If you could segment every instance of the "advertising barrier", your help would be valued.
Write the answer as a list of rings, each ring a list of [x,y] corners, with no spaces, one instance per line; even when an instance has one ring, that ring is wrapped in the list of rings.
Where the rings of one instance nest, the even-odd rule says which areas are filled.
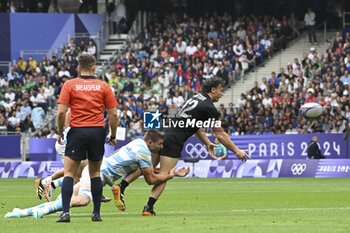
[[[42,138],[30,138],[29,141],[29,149],[30,161],[55,161],[56,159],[56,152],[55,147],[56,139]]]
[[[185,177],[189,178],[193,176],[193,172],[195,177],[204,178],[268,178],[291,177],[324,177],[350,177],[350,159],[333,159],[315,160],[299,159],[295,160],[289,159],[270,159],[250,160],[246,162],[243,162],[239,160],[232,160],[228,159],[219,161],[215,160],[201,160],[195,164],[194,172],[191,163],[186,163],[182,160],[179,161],[177,167],[186,166],[191,166],[191,172]],[[35,162],[0,162],[0,178],[36,178],[45,177],[51,175],[56,171],[64,167],[61,161],[54,162],[50,161],[45,161],[41,162],[37,161]]]
[[[303,159],[307,158],[307,147],[313,136],[317,135],[319,139],[318,143],[321,149],[321,153],[328,159],[344,159],[349,158],[350,139],[344,140],[342,134],[300,134],[296,135],[252,135],[230,136],[231,140],[241,149],[248,149],[248,153],[254,160],[259,159]],[[55,150],[55,139],[37,138],[31,138],[29,141],[29,152],[31,161],[55,161],[57,156]],[[0,145],[2,149],[0,152],[0,158],[20,158],[20,136],[0,136]],[[190,137],[184,145],[181,158],[190,157],[198,157],[201,159],[212,159],[208,154],[204,145],[197,137]],[[117,145],[113,147],[105,145],[105,156],[108,156],[113,151],[130,142],[130,137],[123,141],[117,141]],[[236,159],[236,156],[229,150],[227,159]],[[213,136],[209,136],[210,141],[214,141]]]
[[[56,139],[40,138],[30,138],[29,141],[29,155],[30,161],[60,161],[61,159],[57,154],[55,148]],[[130,138],[128,137],[123,141],[117,141],[117,144],[114,146],[110,146],[108,143],[105,143],[105,151],[104,156],[107,157],[114,151],[130,142]],[[107,138],[106,141],[107,142]]]
[[[263,159],[259,160],[250,160],[246,162],[243,162],[239,160],[201,160],[197,163],[195,165],[194,173],[195,177],[206,178],[268,178],[291,177],[350,177],[350,159],[330,159],[318,160],[298,159],[294,160],[290,159]],[[192,167],[192,163],[186,163],[182,160],[180,160],[177,166],[179,167],[184,166],[188,166]],[[192,177],[193,173],[191,168],[191,172],[185,177]]]
[[[19,135],[12,135],[10,136],[0,136],[0,149],[1,147],[0,154],[0,159],[5,159],[10,158],[12,159],[17,158],[21,158],[21,154],[20,147],[21,136]]]
[[[318,143],[322,154],[327,158],[349,158],[349,139],[345,140],[343,138],[343,134],[303,134],[291,135],[282,134],[278,135],[252,135],[230,136],[231,140],[241,149],[247,149],[250,156],[255,159],[305,159],[307,156],[307,148],[313,136],[316,135],[319,139]],[[185,157],[198,157],[201,159],[211,159],[206,150],[204,144],[199,141],[197,137],[192,137],[187,140],[184,146],[182,153],[182,159]],[[228,158],[234,159],[237,157],[230,151],[228,151]],[[212,136],[208,138],[213,142],[214,140]]]

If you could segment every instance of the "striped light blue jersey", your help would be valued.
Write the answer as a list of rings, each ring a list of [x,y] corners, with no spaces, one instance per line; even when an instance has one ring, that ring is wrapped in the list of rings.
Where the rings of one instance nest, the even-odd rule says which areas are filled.
[[[144,141],[144,140],[140,139],[136,139],[121,148],[113,153],[110,157],[104,159],[101,166],[101,172],[105,180],[108,184],[112,186],[115,180],[116,180],[127,174],[131,173],[139,168],[143,168],[152,167],[151,152]]]
[[[61,157],[62,161],[64,160],[65,152],[67,141],[67,135],[70,129],[70,127],[67,127],[63,132],[63,139],[62,141],[63,145],[58,143],[56,140],[55,147],[56,151],[59,155]]]
[[[64,140],[62,141],[65,146],[67,143],[67,136],[69,131],[71,127],[67,127],[63,132],[64,137],[63,135]]]

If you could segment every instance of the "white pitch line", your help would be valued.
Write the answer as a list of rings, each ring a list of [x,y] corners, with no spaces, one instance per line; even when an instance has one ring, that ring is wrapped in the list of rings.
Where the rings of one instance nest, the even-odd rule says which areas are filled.
[[[227,210],[205,211],[159,211],[160,214],[197,214],[204,213],[202,214],[213,213],[229,213],[250,212],[264,212],[285,211],[319,211],[340,210],[350,210],[350,207],[332,207],[328,208],[282,208],[260,209],[239,209]],[[117,211],[115,212],[102,212],[101,215],[104,216],[109,216],[121,214],[121,215],[125,215],[140,214],[140,212],[121,212]],[[90,216],[90,214],[77,213],[73,213],[72,216]]]

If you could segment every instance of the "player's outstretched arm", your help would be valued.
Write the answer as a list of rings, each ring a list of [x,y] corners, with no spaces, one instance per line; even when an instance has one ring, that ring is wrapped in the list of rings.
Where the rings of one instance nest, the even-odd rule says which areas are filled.
[[[190,171],[190,167],[182,166],[184,167],[180,167],[177,171],[176,169],[175,176],[180,177],[185,177]]]
[[[208,153],[212,158],[217,159],[216,155],[215,157],[214,147],[216,147],[219,145],[214,144],[210,141],[206,135],[206,134],[202,128],[199,128],[195,134],[200,141],[204,144],[205,144],[206,148],[208,152]]]
[[[249,150],[242,150],[237,147],[231,140],[229,136],[227,134],[222,127],[214,127],[213,130],[216,136],[220,143],[222,143],[225,147],[233,152],[240,160],[245,161],[248,159],[252,159],[251,158],[246,152]]]
[[[148,185],[152,185],[162,183],[174,177],[175,175],[175,167],[167,174],[155,174],[154,171],[153,167],[149,167],[145,168],[142,168],[141,170],[144,177]]]

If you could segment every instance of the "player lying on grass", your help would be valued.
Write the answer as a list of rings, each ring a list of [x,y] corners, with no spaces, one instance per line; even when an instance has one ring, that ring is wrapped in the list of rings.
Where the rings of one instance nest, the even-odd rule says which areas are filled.
[[[173,178],[175,175],[180,176],[184,176],[188,174],[190,168],[180,168],[176,173],[174,168],[167,174],[155,174],[153,167],[152,161],[159,159],[159,151],[163,146],[163,135],[159,130],[151,129],[145,135],[144,140],[140,139],[137,139],[124,146],[103,161],[101,168],[101,177],[103,185],[113,185],[114,181],[131,172],[140,169],[146,181],[150,185],[157,184]],[[25,209],[14,208],[13,211],[6,214],[4,218],[16,218],[28,216],[33,216],[33,218],[42,218],[44,215],[62,210],[62,201],[60,195],[55,201],[46,203],[33,207]],[[85,206],[89,204],[92,198],[90,187],[90,181],[88,167],[84,168],[81,179],[74,187],[73,196],[71,200],[71,206],[74,207]],[[116,203],[121,201],[119,188],[113,190]],[[125,206],[121,202],[120,206]]]
[[[36,187],[36,193],[40,201],[43,195],[49,203],[52,199],[53,193],[55,189],[62,186],[63,179],[59,179],[64,176],[64,169],[60,169],[52,175],[42,179],[38,179],[35,181]],[[67,135],[70,129],[69,125],[70,115],[70,108],[66,114],[64,128],[62,145],[56,141],[55,147],[56,151],[61,158],[63,163],[64,158],[67,141]],[[88,163],[88,161],[84,159],[81,163],[74,178],[74,184],[78,183],[81,177],[82,172]],[[102,196],[101,202],[108,202],[112,199]]]

